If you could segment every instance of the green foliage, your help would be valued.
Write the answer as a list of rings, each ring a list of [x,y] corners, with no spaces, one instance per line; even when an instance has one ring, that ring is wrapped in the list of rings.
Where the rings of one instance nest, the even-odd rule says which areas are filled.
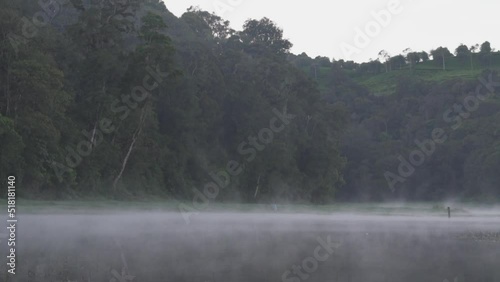
[[[5,117],[0,114],[0,144],[3,144],[0,148],[0,176],[2,179],[6,179],[8,175],[12,174],[19,171],[23,166],[23,159],[21,155],[25,145],[22,138],[15,130],[14,122],[10,118]],[[24,175],[17,175],[17,177],[21,177]]]
[[[398,157],[414,150],[414,138],[425,138],[434,127],[445,126],[441,115],[449,106],[459,102],[476,87],[471,79],[483,73],[484,68],[499,69],[500,59],[486,41],[477,55],[461,44],[455,57],[444,47],[430,52],[435,62],[428,62],[428,53],[405,50],[405,55],[391,56],[384,51],[380,51],[380,60],[360,64],[323,57],[310,58],[304,53],[297,56],[290,53],[291,42],[283,37],[283,30],[268,18],[247,20],[241,31],[231,30],[229,22],[214,14],[192,7],[180,18],[175,18],[159,0],[115,1],[73,1],[62,8],[51,23],[37,29],[37,35],[27,39],[22,32],[22,18],[37,12],[36,1],[0,1],[0,143],[0,176],[3,180],[9,172],[17,174],[24,196],[54,198],[92,196],[145,198],[153,196],[192,200],[194,186],[202,190],[205,184],[213,180],[211,174],[226,169],[229,162],[238,162],[243,169],[219,194],[215,201],[273,202],[278,201],[326,203],[337,199],[380,200],[391,197],[384,175],[384,171],[397,169]],[[474,198],[499,196],[497,172],[500,168],[498,114],[500,106],[497,98],[482,103],[482,110],[475,112],[419,170],[414,177],[404,183],[396,196],[416,200],[438,199],[450,196]],[[266,143],[262,136],[280,114],[294,117]]]
[[[498,199],[500,192],[498,188],[498,176],[491,171],[500,169],[498,165],[498,135],[500,131],[497,126],[499,105],[497,96],[481,103],[471,116],[464,120],[462,125],[456,132],[450,128],[452,124],[443,119],[444,113],[456,104],[463,104],[465,97],[476,91],[476,87],[480,84],[478,77],[486,77],[491,73],[495,82],[499,80],[495,73],[486,70],[479,54],[470,53],[465,62],[459,57],[447,57],[447,71],[443,70],[433,62],[420,61],[410,69],[409,63],[401,69],[389,69],[370,70],[370,66],[378,62],[357,64],[353,62],[338,61],[331,64],[327,75],[311,73],[309,68],[315,60],[304,55],[289,56],[289,61],[301,69],[319,84],[322,92],[330,101],[342,102],[350,116],[345,133],[343,132],[340,153],[347,161],[343,174],[344,183],[336,192],[337,199],[371,201],[399,198],[407,200],[442,200],[450,197],[477,200]],[[445,128],[450,137],[445,143],[437,146],[435,152],[403,183],[398,183],[396,192],[392,193],[384,176],[385,172],[389,171],[397,173],[400,155],[406,158],[417,148],[414,140],[424,140],[430,138],[434,128]],[[500,70],[500,58],[497,53],[492,53],[490,68]],[[470,58],[474,67],[473,71],[469,65]]]
[[[462,44],[461,45],[457,47],[455,51],[455,55],[459,58],[465,58],[469,56],[470,55],[470,51],[468,47],[466,45]]]
[[[274,198],[302,201],[325,202],[334,198],[335,192],[343,182],[342,171],[346,160],[340,156],[339,142],[346,118],[345,108],[340,104],[324,103],[315,83],[285,60],[292,43],[283,38],[283,31],[269,19],[247,21],[242,31],[236,32],[219,16],[194,8],[189,9],[180,19],[173,17],[159,1],[109,1],[88,3],[72,1],[73,8],[61,8],[60,17],[72,16],[76,19],[59,30],[50,25],[39,31],[44,35],[24,42],[15,51],[7,43],[0,46],[3,51],[0,78],[5,86],[0,91],[0,141],[2,145],[0,164],[1,172],[17,171],[27,195],[34,197],[76,197],[84,195],[103,195],[109,197],[143,197],[148,194],[177,198],[192,198],[192,187],[201,186],[210,178],[210,173],[226,167],[227,162],[233,159],[245,164],[245,171],[222,192],[218,200],[241,199],[248,201],[267,201]],[[276,114],[272,111],[292,113],[295,117],[251,162],[238,150],[239,145],[269,126]],[[2,13],[3,40],[10,33],[18,32],[16,23],[25,11],[10,4]],[[131,98],[141,86],[149,89],[146,98],[136,101]],[[318,57],[315,64],[324,68],[330,64],[330,59]],[[253,197],[257,180],[261,188],[259,196]],[[33,3],[23,2],[28,7],[35,8]]]
[[[492,49],[490,43],[487,41],[483,43],[480,48],[480,53],[486,54],[491,53]]]
[[[243,26],[244,30],[240,34],[243,41],[248,46],[246,50],[250,53],[260,54],[264,51],[268,51],[277,54],[287,53],[292,46],[291,42],[283,38],[283,30],[280,28],[268,18],[263,18],[260,20],[247,20]]]
[[[445,47],[439,47],[436,49],[431,51],[431,56],[432,56],[434,61],[438,61],[439,62],[444,58],[448,58],[453,56],[451,52]]]

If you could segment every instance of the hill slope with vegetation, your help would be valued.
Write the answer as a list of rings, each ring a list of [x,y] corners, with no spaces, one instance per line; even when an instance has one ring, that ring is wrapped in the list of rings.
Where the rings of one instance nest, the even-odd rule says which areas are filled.
[[[338,197],[356,200],[382,200],[396,197],[415,200],[421,199],[428,200],[455,198],[494,201],[498,200],[500,189],[497,173],[500,162],[500,129],[497,124],[500,117],[500,98],[497,93],[500,82],[497,73],[500,68],[500,53],[491,50],[489,41],[473,47],[471,52],[465,45],[460,45],[453,56],[446,48],[441,47],[431,52],[431,60],[426,52],[416,52],[390,57],[382,50],[382,60],[359,64],[349,61],[332,61],[324,57],[309,58],[306,54],[288,56],[289,60],[315,81],[327,101],[343,102],[350,116],[350,121],[342,138],[341,151],[348,161],[344,174],[345,184],[339,190]],[[446,140],[440,144],[433,142],[432,146],[427,141],[432,140],[434,130],[443,130]],[[420,152],[424,153],[423,160],[419,160]],[[407,173],[400,173],[401,168]]]

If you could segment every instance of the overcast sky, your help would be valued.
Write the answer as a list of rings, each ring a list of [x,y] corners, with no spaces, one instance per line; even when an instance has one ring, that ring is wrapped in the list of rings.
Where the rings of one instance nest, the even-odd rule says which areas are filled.
[[[440,46],[448,47],[452,53],[461,42],[467,45],[480,44],[487,40],[496,48],[500,49],[500,2],[496,0],[367,0],[340,1],[330,0],[287,1],[283,0],[165,0],[166,8],[179,17],[189,6],[199,6],[201,9],[216,13],[230,21],[233,28],[240,31],[244,21],[250,18],[257,19],[268,17],[284,30],[284,34],[294,45],[292,52],[298,54],[305,52],[311,57],[322,56],[338,59],[350,59],[359,62],[377,59],[379,51],[385,49],[392,55],[398,54],[408,47],[415,51],[428,51]]]

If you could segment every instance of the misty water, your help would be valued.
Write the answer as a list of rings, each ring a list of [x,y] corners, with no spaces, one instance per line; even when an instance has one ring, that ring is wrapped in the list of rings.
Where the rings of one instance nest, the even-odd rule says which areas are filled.
[[[17,263],[15,276],[7,275],[2,267],[1,280],[6,281],[156,281],[189,282],[306,281],[460,281],[500,281],[500,213],[491,210],[448,217],[446,213],[401,215],[373,215],[369,213],[310,213],[254,212],[215,212],[193,215],[189,224],[176,212],[69,212],[18,215],[17,231]],[[2,254],[6,253],[6,242],[2,242]],[[7,258],[2,255],[1,261],[4,266]]]

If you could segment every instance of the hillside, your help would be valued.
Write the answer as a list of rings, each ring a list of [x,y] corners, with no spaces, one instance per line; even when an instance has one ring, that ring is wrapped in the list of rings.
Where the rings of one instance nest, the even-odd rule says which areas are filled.
[[[500,71],[500,52],[492,54],[491,60],[486,64],[482,63],[479,58],[479,54],[474,54],[472,69],[469,61],[464,61],[455,57],[449,58],[446,64],[446,71],[438,63],[434,61],[423,62],[416,65],[412,69],[407,65],[402,68],[388,72],[384,72],[377,74],[357,74],[351,71],[351,78],[358,83],[368,88],[373,95],[389,95],[394,93],[397,84],[401,79],[409,76],[426,81],[431,81],[440,82],[457,79],[472,80],[477,79],[486,69]]]
[[[492,53],[487,66],[480,59],[480,54],[472,54],[474,71],[470,69],[470,60],[467,64],[455,57],[447,58],[446,71],[442,70],[442,65],[432,60],[414,65],[411,69],[407,62],[387,72],[383,64],[376,62],[362,64],[340,61],[331,61],[324,57],[310,58],[305,54],[289,56],[289,60],[316,82],[325,100],[345,105],[350,116],[350,121],[342,138],[341,151],[348,161],[344,174],[346,184],[338,190],[339,198],[374,200],[388,199],[398,195],[404,199],[416,199],[471,198],[492,201],[498,197],[499,188],[496,173],[486,172],[500,164],[500,129],[497,123],[500,117],[500,97],[491,94],[486,100],[471,97],[488,93],[481,81],[499,81],[488,77],[495,77],[500,66],[499,53]],[[429,142],[435,130],[443,130],[447,139],[443,143]],[[413,163],[410,157],[421,156]],[[481,84],[480,92],[475,92]],[[390,187],[394,189],[394,193],[390,193]],[[401,169],[408,171],[401,174]],[[433,150],[427,149],[422,143]]]
[[[298,62],[302,55],[296,56],[292,56],[290,60],[317,82],[320,89],[325,94],[328,92],[330,79],[329,75],[331,68],[344,64],[341,68],[348,77],[358,84],[367,88],[370,94],[377,96],[394,94],[397,84],[403,79],[410,78],[427,82],[441,82],[458,79],[471,80],[477,79],[484,71],[489,70],[497,71],[500,70],[500,51],[492,54],[486,63],[478,53],[472,54],[472,60],[455,57],[446,58],[446,70],[443,70],[441,61],[430,60],[425,62],[420,62],[410,68],[408,62],[389,71],[384,70],[382,63],[375,71],[371,70],[367,72],[363,65],[370,63],[357,64],[350,62],[329,62],[327,58],[323,57],[304,59],[304,62]]]

